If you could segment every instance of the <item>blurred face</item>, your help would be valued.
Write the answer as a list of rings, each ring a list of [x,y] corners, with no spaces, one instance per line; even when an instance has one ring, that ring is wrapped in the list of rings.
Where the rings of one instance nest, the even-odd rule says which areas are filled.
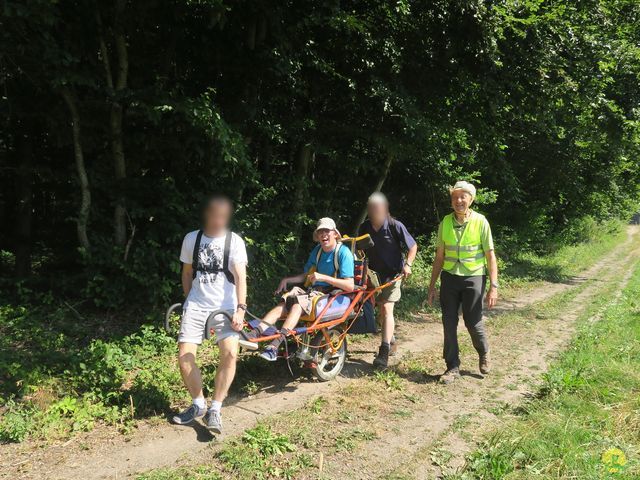
[[[324,250],[330,250],[334,248],[337,243],[337,234],[334,230],[326,229],[319,229],[316,234],[319,242]]]
[[[376,223],[382,223],[387,217],[389,212],[388,205],[384,202],[374,202],[367,205],[369,219]]]
[[[452,207],[456,213],[461,214],[465,214],[469,208],[472,203],[472,199],[471,195],[467,192],[460,190],[455,190],[451,195],[451,203]]]
[[[204,219],[206,230],[218,232],[226,229],[230,221],[232,210],[231,206],[229,202],[216,200],[210,203],[205,211]]]

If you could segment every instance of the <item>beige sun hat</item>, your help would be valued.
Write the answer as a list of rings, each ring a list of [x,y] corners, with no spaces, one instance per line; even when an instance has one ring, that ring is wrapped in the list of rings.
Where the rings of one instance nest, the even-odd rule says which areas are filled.
[[[464,181],[457,181],[454,186],[449,189],[451,195],[454,191],[459,190],[465,191],[471,195],[472,199],[475,199],[476,195],[476,190],[475,186],[468,182]]]
[[[336,224],[334,220],[328,217],[324,217],[319,220],[313,234],[314,241],[319,241],[317,234],[318,230],[325,229],[332,230],[336,232],[339,238],[341,237],[340,233],[337,228]]]

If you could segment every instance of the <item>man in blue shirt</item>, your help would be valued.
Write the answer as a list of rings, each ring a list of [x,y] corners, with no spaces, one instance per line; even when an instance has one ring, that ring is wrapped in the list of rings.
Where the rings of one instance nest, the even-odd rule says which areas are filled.
[[[269,326],[275,324],[285,312],[287,316],[280,330],[283,336],[273,341],[265,349],[261,357],[269,361],[276,361],[278,348],[290,330],[294,328],[303,314],[310,314],[313,306],[313,298],[337,289],[346,292],[351,292],[354,288],[354,257],[350,249],[338,241],[341,237],[334,221],[328,217],[320,219],[314,232],[314,240],[319,243],[311,252],[304,267],[304,273],[281,279],[276,293],[286,292],[282,297],[282,302],[264,316],[263,322],[258,329],[262,332]],[[289,285],[304,284],[306,280],[311,286],[306,290],[297,285],[288,290]]]
[[[417,253],[417,244],[404,225],[398,220],[390,216],[388,201],[382,192],[376,192],[368,198],[368,219],[359,227],[358,235],[369,234],[374,243],[374,247],[367,251],[369,266],[377,275],[380,284],[386,283],[401,273],[406,280],[411,273],[411,267]],[[379,317],[382,328],[382,338],[378,354],[374,360],[374,367],[387,368],[389,354],[394,352],[395,343],[394,332],[395,327],[394,314],[394,306],[401,296],[401,281],[397,281],[381,291],[375,300],[379,310]],[[406,262],[404,257],[406,251]]]

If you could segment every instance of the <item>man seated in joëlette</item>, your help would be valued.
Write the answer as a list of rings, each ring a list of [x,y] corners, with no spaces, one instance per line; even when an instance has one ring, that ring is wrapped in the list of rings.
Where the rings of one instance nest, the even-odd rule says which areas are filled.
[[[278,348],[291,329],[295,328],[302,314],[311,314],[314,297],[325,295],[335,289],[350,292],[354,290],[354,257],[350,249],[339,241],[341,237],[334,221],[329,218],[321,218],[318,223],[313,238],[319,244],[311,251],[304,268],[304,273],[282,279],[275,293],[287,292],[282,295],[280,303],[266,314],[256,332],[252,332],[252,337],[257,336],[273,325],[286,313],[286,318],[280,331],[283,335],[273,340],[265,349],[261,357],[269,361],[277,360]],[[289,285],[304,284],[306,279],[310,282],[310,286],[307,290],[297,285],[288,290]]]

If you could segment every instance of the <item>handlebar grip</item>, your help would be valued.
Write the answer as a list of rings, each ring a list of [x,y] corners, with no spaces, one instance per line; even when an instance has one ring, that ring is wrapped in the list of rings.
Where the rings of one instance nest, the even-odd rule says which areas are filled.
[[[210,325],[213,321],[216,316],[220,315],[224,315],[230,321],[232,321],[232,317],[227,310],[220,309],[213,312],[208,316],[206,322],[204,336],[206,340],[210,339],[211,335],[211,327]]]
[[[175,303],[168,308],[165,315],[165,329],[167,333],[171,333],[170,328],[170,322],[171,314],[176,310],[182,306],[182,303]]]

